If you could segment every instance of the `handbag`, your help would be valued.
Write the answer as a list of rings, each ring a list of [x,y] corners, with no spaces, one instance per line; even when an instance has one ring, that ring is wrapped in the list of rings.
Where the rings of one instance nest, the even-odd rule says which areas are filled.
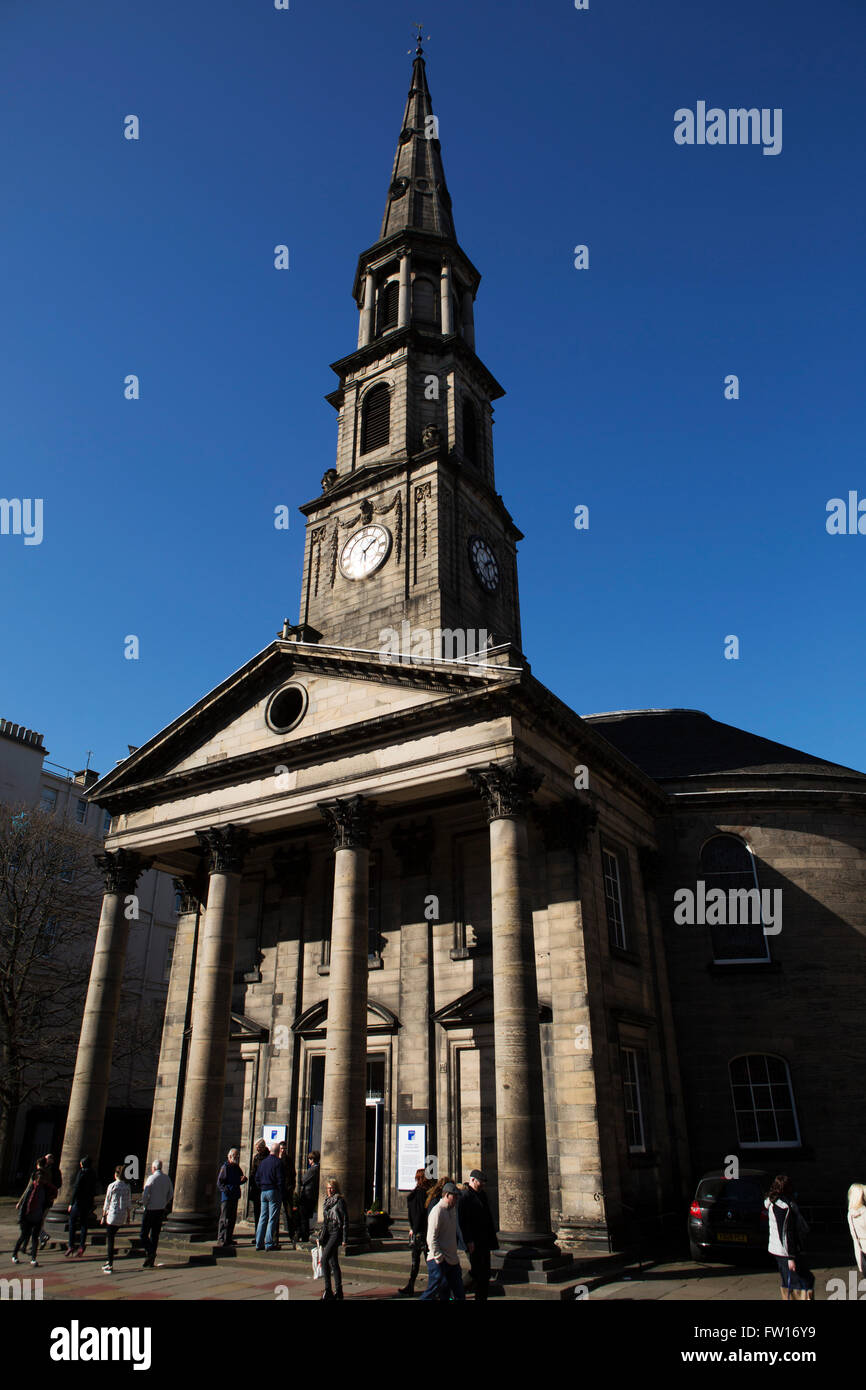
[[[313,1270],[313,1279],[323,1278],[322,1261],[322,1252],[320,1244],[316,1244],[311,1251],[311,1255]]]

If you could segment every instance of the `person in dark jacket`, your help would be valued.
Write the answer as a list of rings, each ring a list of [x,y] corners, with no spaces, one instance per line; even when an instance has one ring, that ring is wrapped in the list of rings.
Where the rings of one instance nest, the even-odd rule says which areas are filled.
[[[252,1244],[256,1244],[256,1232],[258,1227],[261,1203],[261,1195],[256,1178],[258,1166],[268,1153],[267,1146],[264,1140],[260,1138],[255,1145],[249,1177],[249,1190],[253,1205],[253,1216],[254,1234]]]
[[[49,1153],[44,1156],[44,1160],[49,1180],[59,1193],[62,1188],[62,1172],[54,1154]],[[47,1244],[49,1238],[43,1224],[43,1229],[40,1234],[40,1247],[44,1248]],[[46,1208],[46,1215],[51,1206],[53,1202]]]
[[[65,1253],[66,1258],[70,1258],[77,1254],[77,1258],[82,1258],[85,1251],[89,1226],[94,1219],[93,1209],[98,1185],[98,1177],[92,1166],[90,1157],[86,1155],[79,1160],[79,1170],[74,1181],[67,1210],[69,1215],[68,1247]],[[76,1253],[76,1234],[80,1225],[79,1245]]]
[[[402,1296],[413,1296],[422,1254],[426,1257],[426,1236],[428,1216],[426,1201],[428,1190],[433,1184],[427,1178],[425,1169],[419,1168],[415,1175],[415,1187],[407,1196],[407,1206],[410,1229],[411,1269],[409,1281],[397,1292]]]
[[[309,1227],[311,1219],[315,1217],[318,1205],[320,1176],[320,1151],[312,1150],[308,1156],[308,1168],[301,1181],[299,1197],[299,1240],[303,1242],[309,1241],[310,1237]]]
[[[458,1202],[458,1223],[470,1261],[471,1279],[474,1284],[476,1301],[487,1301],[491,1274],[491,1250],[498,1248],[497,1235],[485,1190],[487,1177],[479,1170],[472,1170],[468,1182],[461,1193]]]
[[[338,1179],[329,1178],[326,1185],[326,1196],[323,1208],[323,1221],[319,1236],[319,1243],[322,1248],[322,1266],[325,1283],[325,1291],[322,1296],[323,1300],[343,1299],[342,1280],[338,1257],[340,1246],[346,1243],[348,1235],[348,1212],[345,1200],[340,1193]],[[332,1291],[332,1276],[334,1287]]]
[[[33,1177],[16,1205],[19,1214],[20,1234],[13,1251],[12,1259],[15,1264],[19,1263],[18,1252],[31,1242],[31,1265],[38,1266],[37,1255],[39,1236],[46,1212],[58,1194],[58,1190],[49,1180],[44,1159],[39,1159]]]
[[[236,1244],[233,1238],[234,1229],[242,1186],[248,1181],[239,1163],[240,1152],[236,1147],[228,1151],[227,1160],[220,1169],[217,1180],[217,1184],[221,1199],[221,1205],[217,1245],[222,1246],[232,1246]]]
[[[278,1156],[278,1145],[274,1144],[268,1155],[261,1160],[256,1171],[256,1179],[261,1195],[261,1206],[259,1219],[256,1231],[256,1250],[264,1249],[271,1250],[278,1249],[279,1219],[282,1196],[283,1171]]]
[[[284,1142],[279,1145],[278,1157],[283,1171],[283,1207],[285,1212],[287,1233],[289,1240],[294,1241],[295,1233],[295,1225],[292,1202],[296,1180],[296,1171],[288,1150],[288,1146]]]
[[[764,1204],[768,1214],[768,1251],[776,1260],[780,1276],[782,1300],[813,1300],[815,1278],[803,1253],[803,1241],[809,1229],[794,1199],[793,1184],[788,1175],[776,1175]]]

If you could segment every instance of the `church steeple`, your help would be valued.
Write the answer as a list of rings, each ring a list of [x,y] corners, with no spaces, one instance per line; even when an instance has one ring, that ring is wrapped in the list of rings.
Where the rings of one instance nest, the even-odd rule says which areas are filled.
[[[419,35],[418,47],[413,66],[410,90],[407,99],[380,236],[381,240],[410,228],[430,232],[452,240],[456,240],[449,193],[446,184],[438,135],[438,120],[433,111],[432,100],[427,81],[425,61]]]
[[[377,650],[382,630],[404,622],[432,631],[461,630],[520,648],[515,542],[521,538],[494,487],[492,402],[505,393],[476,354],[473,304],[482,277],[457,242],[423,53],[419,41],[380,238],[359,256],[353,291],[359,314],[358,348],[332,364],[340,384],[327,398],[339,415],[336,467],[325,471],[321,495],[301,508],[308,520],[300,623],[319,632],[326,643]],[[466,651],[478,649],[467,635]]]

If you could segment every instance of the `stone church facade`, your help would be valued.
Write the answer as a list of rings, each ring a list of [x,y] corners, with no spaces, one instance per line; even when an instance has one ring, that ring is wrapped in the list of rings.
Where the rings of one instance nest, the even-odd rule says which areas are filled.
[[[827,1097],[827,1035],[836,1017],[852,1057],[862,1057],[863,1028],[854,988],[864,949],[864,778],[684,711],[579,717],[536,680],[522,651],[516,557],[520,534],[495,489],[491,405],[503,392],[475,352],[474,303],[480,276],[457,242],[422,54],[418,49],[379,240],[360,256],[353,290],[360,320],[357,349],[336,363],[337,460],[308,504],[299,621],[98,783],[90,796],[111,812],[105,896],[64,1143],[64,1172],[84,1150],[98,1151],[127,935],[124,901],[149,863],[176,877],[182,896],[154,1097],[148,1160],[160,1156],[176,1180],[173,1228],[202,1236],[216,1229],[216,1170],[228,1146],[239,1145],[246,1165],[264,1125],[284,1125],[299,1170],[310,1146],[322,1149],[322,1174],[340,1177],[359,1245],[364,1209],[406,1210],[397,1170],[399,1127],[425,1128],[424,1159],[443,1176],[484,1169],[503,1245],[532,1257],[625,1235],[636,1219],[680,1212],[695,1174],[736,1152],[752,1166],[800,1163],[818,1178],[847,1181],[844,1107],[857,1104],[854,1073]],[[716,889],[784,889],[784,930],[770,936],[767,917],[733,930],[673,922],[674,893],[700,878]]]

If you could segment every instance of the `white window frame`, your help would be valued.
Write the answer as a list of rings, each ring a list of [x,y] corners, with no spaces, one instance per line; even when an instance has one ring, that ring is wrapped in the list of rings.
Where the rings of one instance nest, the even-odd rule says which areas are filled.
[[[635,1046],[620,1044],[620,1052],[622,1069],[623,1095],[626,1120],[626,1136],[629,1153],[642,1154],[647,1153],[646,1100],[642,1090],[639,1055],[643,1051]],[[629,1142],[629,1117],[635,1117],[640,1137],[639,1143],[635,1144]],[[633,1093],[635,1104],[630,1105],[630,1089]],[[648,1061],[645,1069],[648,1074]]]
[[[730,1059],[728,1065],[728,1071],[731,1100],[740,1147],[757,1149],[782,1148],[798,1148],[802,1146],[799,1124],[789,1065],[785,1059],[776,1054],[746,1053]],[[758,1057],[766,1063],[767,1059],[782,1063],[785,1069],[785,1075],[796,1137],[788,1140],[767,1140],[763,1139],[745,1140],[740,1137],[740,1126],[739,1115],[747,1112],[737,1109],[734,1091],[734,1082],[731,1070],[734,1063]],[[758,1084],[771,1086],[778,1083],[770,1082],[768,1073],[766,1082],[754,1082],[750,1074],[748,1079],[752,1106],[751,1113],[757,1122],[758,1109],[754,1102],[754,1085]],[[771,1109],[777,1132],[776,1113],[771,1097]],[[767,1107],[761,1107],[762,1112],[766,1113]]]
[[[602,863],[605,906],[609,933],[613,945],[622,950],[629,950],[625,922],[625,910],[621,870],[620,869],[620,852],[602,845]],[[612,877],[608,871],[608,860],[612,860],[615,873]],[[616,896],[614,901],[613,895],[609,890],[611,885],[615,888]],[[612,925],[611,918],[611,904],[615,909]]]

